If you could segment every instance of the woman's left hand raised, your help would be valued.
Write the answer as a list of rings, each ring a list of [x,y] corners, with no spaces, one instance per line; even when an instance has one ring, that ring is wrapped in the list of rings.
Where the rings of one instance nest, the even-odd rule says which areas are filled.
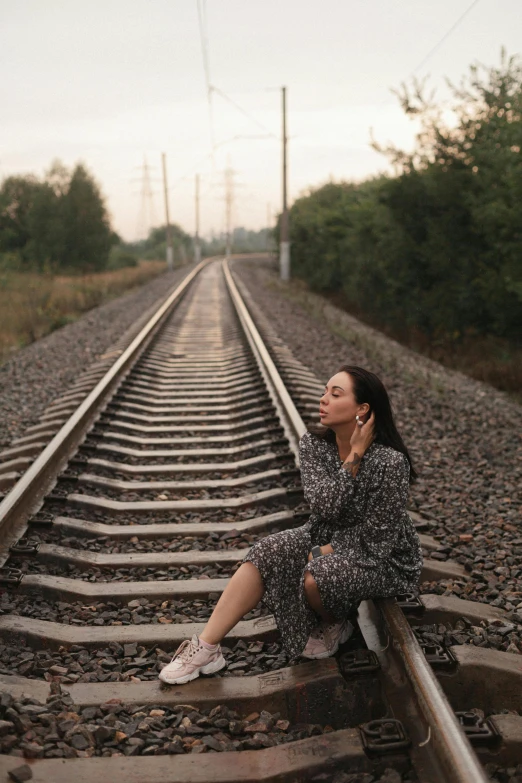
[[[361,457],[369,447],[375,438],[375,433],[374,429],[375,417],[373,411],[366,422],[362,424],[360,422],[356,424],[350,440],[351,449]]]

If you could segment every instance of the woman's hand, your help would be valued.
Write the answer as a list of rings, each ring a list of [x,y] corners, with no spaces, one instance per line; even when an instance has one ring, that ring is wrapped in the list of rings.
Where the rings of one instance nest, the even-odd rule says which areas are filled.
[[[350,452],[342,466],[345,470],[350,471],[353,477],[356,477],[360,463],[364,454],[375,438],[374,425],[375,418],[372,412],[368,420],[363,424],[357,422],[350,440]]]
[[[373,441],[375,436],[374,427],[375,417],[373,411],[367,421],[363,424],[357,423],[352,434],[350,441],[351,451],[357,453],[361,458]]]

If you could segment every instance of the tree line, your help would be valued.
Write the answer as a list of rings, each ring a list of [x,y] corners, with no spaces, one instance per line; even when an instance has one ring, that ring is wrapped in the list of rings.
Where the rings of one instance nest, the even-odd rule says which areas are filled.
[[[99,271],[107,267],[111,247],[121,242],[118,236],[111,228],[110,221],[100,189],[84,165],[78,164],[71,171],[57,160],[41,180],[33,175],[6,177],[0,188],[0,262],[2,266],[20,271],[53,272],[59,271],[84,272]]]
[[[151,228],[146,239],[132,243],[123,242],[119,235],[112,229],[110,219],[100,187],[84,165],[79,163],[71,171],[59,161],[55,161],[42,179],[32,175],[17,175],[6,178],[0,186],[0,269],[24,272],[83,274],[137,265],[139,258],[158,260],[166,258],[166,227]],[[181,264],[189,257],[192,238],[175,224],[171,228],[176,260]]]
[[[522,68],[519,59],[502,54],[501,67],[473,66],[458,87],[449,83],[454,122],[447,124],[444,106],[425,96],[425,84],[416,83],[409,90],[404,84],[397,94],[406,113],[421,120],[414,151],[410,153],[372,143],[396,165],[396,176],[379,176],[359,184],[346,182],[325,184],[294,201],[290,215],[293,273],[307,281],[314,290],[337,294],[348,306],[378,326],[389,326],[397,333],[414,328],[431,339],[457,340],[470,335],[492,335],[520,342],[522,313]]]
[[[162,226],[151,228],[146,238],[135,242],[125,242],[112,230],[109,215],[99,186],[83,164],[77,164],[71,171],[59,161],[55,161],[42,179],[32,175],[17,175],[6,178],[0,186],[0,268],[19,271],[57,273],[88,273],[128,266],[135,266],[140,258],[147,260],[162,260],[166,258],[166,227]],[[268,229],[253,231],[240,227],[233,230],[232,243],[234,252],[264,252],[270,239]],[[193,238],[175,223],[171,228],[175,264],[182,264],[192,260],[194,255]],[[225,254],[226,236],[221,232],[201,241],[202,257]]]

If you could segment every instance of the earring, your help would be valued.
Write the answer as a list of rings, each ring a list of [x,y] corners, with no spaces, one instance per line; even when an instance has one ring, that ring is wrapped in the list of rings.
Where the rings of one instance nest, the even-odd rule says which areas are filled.
[[[359,415],[356,415],[356,421],[357,425],[362,426],[363,426],[363,422],[361,421]]]

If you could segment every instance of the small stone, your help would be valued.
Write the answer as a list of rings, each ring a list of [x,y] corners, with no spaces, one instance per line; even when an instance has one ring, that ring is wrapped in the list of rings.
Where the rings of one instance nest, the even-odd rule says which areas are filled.
[[[0,737],[2,737],[14,730],[14,725],[11,721],[1,720],[0,721]]]
[[[35,742],[20,742],[20,747],[23,751],[24,756],[27,758],[42,758],[44,753],[43,746]]]
[[[188,725],[190,726],[186,726],[186,731],[189,736],[205,734],[205,730],[200,727],[196,725]]]
[[[31,704],[22,705],[18,708],[20,713],[29,715],[33,716],[37,716],[48,712],[48,708],[46,706]]]
[[[400,773],[396,770],[389,768],[387,768],[380,779],[379,783],[401,783],[402,777]]]
[[[115,728],[104,725],[99,725],[94,732],[95,740],[100,743],[104,743],[108,740],[112,739],[115,733]]]
[[[212,749],[218,752],[222,752],[224,749],[223,745],[216,739],[212,736],[205,736],[203,739],[203,744]]]
[[[253,740],[258,743],[263,747],[271,747],[275,744],[273,739],[270,738],[266,733],[262,732],[256,732],[253,736]]]
[[[11,694],[5,691],[0,693],[0,707],[5,710],[12,706],[14,700]]]
[[[89,747],[89,743],[87,739],[83,734],[78,733],[73,735],[69,741],[71,746],[77,750],[84,750]]]
[[[33,777],[32,769],[26,764],[9,771],[9,775],[10,779],[16,783],[23,783],[32,779]]]
[[[58,675],[64,676],[68,673],[68,669],[65,667],[57,665],[54,665],[49,668],[49,672],[53,674]]]
[[[100,705],[101,711],[105,713],[111,713],[118,714],[123,708],[121,700],[117,699],[112,699]]]
[[[142,739],[138,737],[130,737],[127,744],[130,746],[142,747],[145,743],[145,740]]]
[[[253,738],[253,737],[247,739],[243,741],[243,748],[247,750],[256,750],[262,747],[261,741],[260,743],[259,740]]]
[[[171,742],[164,746],[164,749],[167,754],[180,754],[185,753],[183,743],[178,736],[173,737]]]
[[[261,722],[257,722],[245,727],[244,732],[248,734],[254,734],[258,732],[265,733],[270,732],[269,724]]]
[[[222,536],[221,534],[220,540],[224,541],[235,538],[240,537],[241,533],[237,530],[236,529],[232,529],[232,530],[225,532]]]
[[[228,665],[227,669],[229,670],[227,671],[235,671],[241,669],[245,669],[246,665],[246,661],[239,661]]]

